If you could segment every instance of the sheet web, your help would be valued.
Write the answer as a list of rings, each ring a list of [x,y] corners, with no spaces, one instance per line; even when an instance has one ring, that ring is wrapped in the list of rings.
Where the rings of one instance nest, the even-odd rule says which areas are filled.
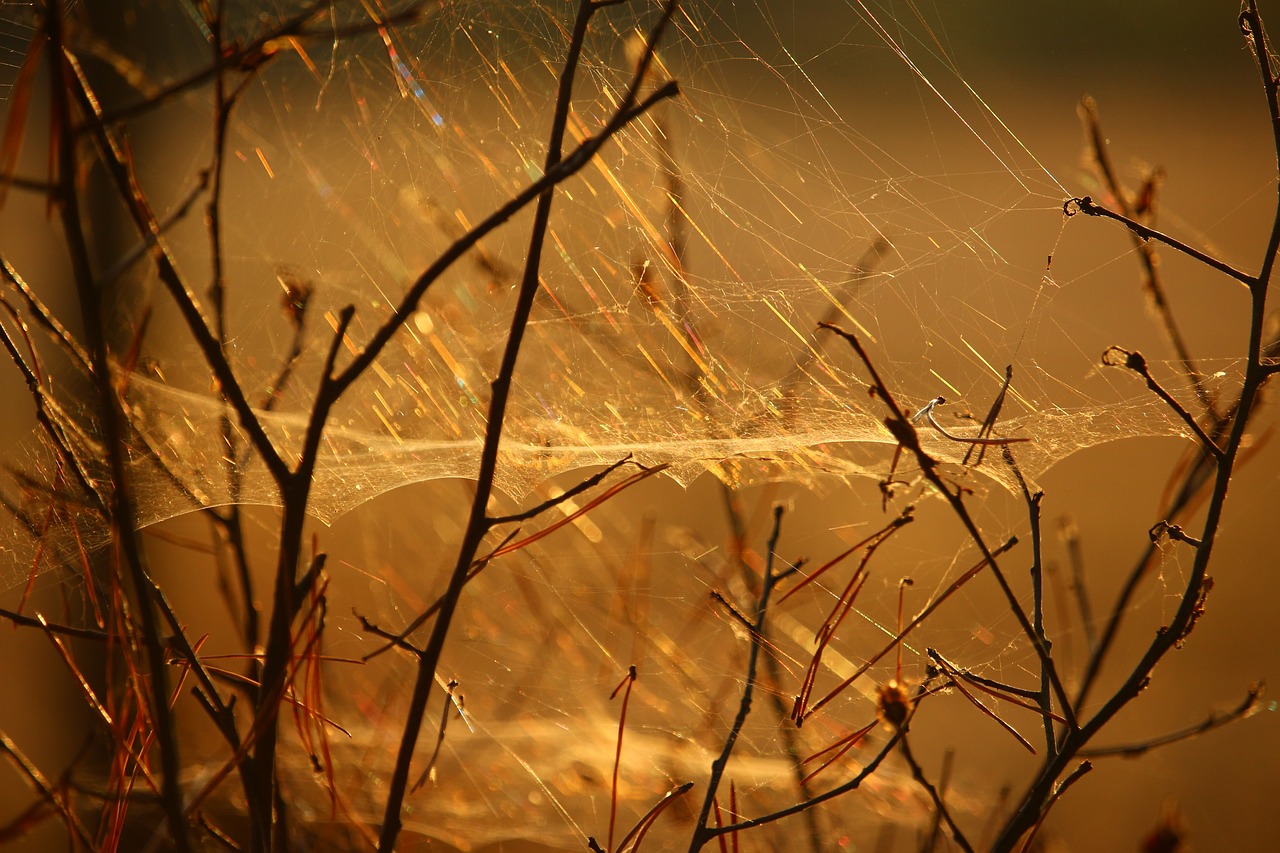
[[[1029,439],[1014,448],[1021,471],[1032,481],[1073,452],[1118,439],[1187,432],[1130,377],[1097,373],[1097,353],[1076,350],[1051,261],[1064,229],[1065,188],[978,97],[923,17],[901,18],[868,3],[825,4],[816,26],[777,5],[683,2],[649,85],[678,79],[683,94],[628,128],[557,192],[534,316],[519,363],[497,477],[507,500],[546,496],[553,478],[630,457],[687,487],[709,472],[729,489],[887,477],[895,456],[882,402],[869,394],[865,371],[842,341],[815,328],[826,320],[860,336],[899,401],[915,411],[942,395],[936,418],[952,433],[971,437],[1014,370],[994,435]],[[338,363],[367,342],[412,280],[448,245],[539,174],[569,12],[561,2],[459,2],[433,6],[421,22],[363,35],[287,41],[246,90],[231,120],[223,217],[230,291],[229,354],[277,448],[299,444],[339,311],[357,309]],[[435,778],[449,780],[415,805],[421,831],[475,844],[512,835],[563,844],[600,831],[617,715],[606,694],[631,661],[641,670],[623,785],[652,795],[675,781],[701,778],[741,690],[746,643],[730,619],[705,603],[713,587],[747,609],[749,583],[718,546],[672,517],[648,527],[624,510],[578,522],[552,550],[529,549],[474,583],[482,601],[449,665],[467,676],[468,731],[454,723]],[[529,220],[519,214],[437,281],[396,340],[338,408],[325,437],[309,510],[327,524],[401,486],[475,477],[489,396],[523,265]],[[276,490],[239,435],[233,449],[217,438],[230,411],[210,389],[208,370],[157,289],[151,323],[126,385],[139,442],[132,474],[143,526],[233,500],[276,505]],[[577,141],[608,120],[628,82],[654,4],[634,0],[599,15],[587,41],[569,129]],[[995,622],[932,628],[939,644],[998,677],[1028,680],[1036,662],[1004,604],[986,609],[966,592],[957,606],[994,615]],[[771,708],[752,718],[735,771],[739,793],[756,813],[795,800],[786,740]],[[350,563],[373,576],[405,571],[406,554],[442,554],[457,541],[458,519],[369,524]],[[175,204],[208,158],[208,107],[201,92],[156,112],[182,177],[144,172],[145,189]],[[404,683],[373,666],[357,706],[369,716],[338,765],[373,775],[391,764],[397,696]],[[829,588],[779,612],[773,630],[787,695],[812,653],[812,632],[835,600]],[[893,633],[894,583],[880,579],[872,601],[826,661],[827,687]],[[958,479],[1016,489],[1009,466],[922,424],[923,446]],[[818,718],[799,750],[805,755],[875,717],[862,681],[837,714]],[[205,226],[192,216],[174,223],[167,238],[191,271],[208,265]],[[975,559],[962,547],[914,567],[935,594]],[[381,788],[352,779],[355,812],[375,820]],[[8,587],[25,577],[34,547],[14,534]],[[905,797],[887,770],[873,812]],[[335,31],[368,18],[356,5],[332,12]],[[107,541],[87,520],[73,531],[77,548]],[[165,22],[183,43],[201,42],[189,18]],[[923,491],[905,459],[897,472],[912,497]],[[140,294],[154,287],[144,263],[130,273]],[[35,449],[23,461],[38,474],[55,468]],[[924,637],[910,645],[912,675],[921,674]],[[263,23],[245,13],[238,36],[254,38]],[[83,456],[92,457],[94,425],[84,416]],[[893,819],[913,823],[926,813],[911,806]],[[1234,382],[1234,365],[1221,362],[1216,381]],[[749,528],[762,548],[767,524]],[[549,667],[545,648],[566,659]],[[304,768],[293,784],[315,784]]]
[[[558,196],[543,266],[541,289],[504,433],[500,486],[516,496],[553,474],[633,456],[641,464],[665,463],[682,484],[710,468],[728,481],[822,473],[883,476],[892,453],[883,415],[848,347],[815,330],[825,318],[861,335],[905,406],[917,409],[938,395],[951,401],[938,417],[971,436],[975,430],[954,415],[983,418],[1011,364],[1015,380],[995,434],[1030,438],[1018,460],[1030,479],[1081,447],[1131,435],[1184,431],[1145,397],[1090,396],[1075,387],[1089,365],[1077,362],[1058,380],[1040,362],[1059,332],[1051,313],[1057,288],[1043,261],[1056,240],[1065,192],[946,67],[928,73],[859,6],[831,11],[841,37],[829,45],[887,86],[890,102],[836,104],[813,66],[788,54],[770,20],[725,19],[694,3],[681,15],[654,75],[680,80],[684,96],[631,127]],[[237,109],[225,218],[233,296],[232,349],[261,401],[275,393],[266,421],[284,449],[297,443],[336,313],[348,303],[357,308],[347,347],[360,347],[417,273],[457,236],[539,173],[564,23],[559,7],[447,4],[418,26],[302,47],[270,68]],[[473,474],[526,241],[519,217],[434,284],[422,306],[331,427],[310,510],[326,522],[379,493],[408,483]],[[225,413],[189,344],[168,348],[153,334],[150,363],[164,381],[130,380],[154,448],[206,504],[226,501],[225,452],[207,437]],[[629,8],[604,17],[589,40],[570,129],[579,139],[605,121],[628,79],[644,17]],[[301,356],[288,382],[272,390],[296,329],[275,304],[281,286],[310,294]],[[165,487],[167,477],[139,472],[158,489],[144,505],[145,522],[188,510],[190,502]],[[270,480],[250,463],[241,481],[245,501],[275,503]],[[971,448],[926,429],[926,445],[938,458],[959,462]],[[1042,223],[1041,242],[1028,250],[1007,240],[1027,220]],[[985,463],[982,472],[1010,486],[1007,466]],[[967,113],[940,87],[959,88]]]

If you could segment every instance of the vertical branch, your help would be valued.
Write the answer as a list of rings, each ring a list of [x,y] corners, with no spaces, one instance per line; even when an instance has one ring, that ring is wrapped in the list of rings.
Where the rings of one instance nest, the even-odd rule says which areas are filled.
[[[1052,644],[1047,635],[1044,625],[1044,573],[1042,543],[1042,519],[1041,506],[1044,496],[1042,491],[1031,493],[1025,478],[1016,462],[1011,448],[1006,445],[1003,449],[1004,458],[1014,472],[1028,509],[1033,558],[1030,570],[1033,598],[1032,627],[1046,651],[1052,652]],[[1053,727],[1052,708],[1053,693],[1048,670],[1042,663],[1040,670],[1040,688],[1038,698],[1045,734],[1047,755],[1053,755],[1056,750],[1056,739]]]
[[[612,778],[610,804],[610,814],[606,849],[609,853],[613,853],[614,849],[613,843],[615,832],[617,809],[618,780],[622,753],[623,737],[625,730],[627,710],[632,689],[637,677],[636,667],[631,665],[624,679],[613,692],[610,698],[614,698],[619,691],[624,691],[619,719],[618,733]]]
[[[780,532],[783,509],[779,506],[774,508],[774,525],[769,540],[760,593],[756,602],[750,629],[750,645],[744,686],[736,716],[724,740],[719,756],[713,761],[704,800],[690,840],[689,853],[695,853],[718,833],[709,830],[708,821],[716,798],[717,790],[732,755],[733,749],[750,712],[763,639],[762,632],[771,596],[777,582],[790,572],[776,573],[773,568]]]
[[[1263,332],[1266,315],[1266,300],[1280,246],[1280,181],[1276,181],[1277,209],[1257,277],[1247,277],[1251,306],[1245,374],[1218,462],[1200,536],[1195,544],[1195,557],[1174,616],[1163,626],[1118,688],[1082,727],[1065,732],[1057,754],[1050,756],[991,848],[996,851],[1010,851],[1026,833],[1033,830],[1053,802],[1056,791],[1064,789],[1076,776],[1068,776],[1060,786],[1056,783],[1071,761],[1098,731],[1142,692],[1158,662],[1186,639],[1202,613],[1211,584],[1207,569],[1220,528],[1230,482],[1262,384],[1268,378],[1268,368],[1263,356]],[[1254,53],[1261,75],[1274,137],[1277,161],[1280,165],[1280,100],[1277,96],[1278,85],[1269,46],[1255,0],[1249,0],[1239,19],[1241,30]],[[1125,221],[1132,230],[1143,226]],[[1220,268],[1207,260],[1208,267]]]
[[[1240,27],[1257,61],[1269,113],[1277,162],[1277,170],[1280,171],[1280,86],[1271,60],[1270,49],[1256,1],[1248,0],[1247,7],[1239,17]],[[1256,280],[1256,286],[1250,289],[1265,291],[1270,283],[1280,247],[1280,183],[1277,187],[1277,206],[1272,228],[1262,260],[1261,268]]]
[[[403,734],[389,787],[379,846],[382,853],[393,850],[402,825],[401,813],[412,757],[451,621],[478,550],[494,521],[485,514],[496,474],[499,446],[516,363],[537,292],[542,248],[550,218],[555,183],[573,172],[561,173],[567,165],[577,168],[590,159],[603,141],[657,102],[675,94],[675,86],[666,85],[641,102],[638,95],[653,59],[655,48],[675,11],[677,0],[667,0],[649,38],[628,91],[604,130],[590,144],[583,143],[565,160],[562,151],[572,97],[573,86],[591,17],[602,8],[615,4],[616,0],[580,0],[562,67],[549,137],[543,180],[548,182],[538,192],[525,268],[497,376],[491,383],[491,396],[475,494],[455,565],[440,603],[432,632],[419,660]],[[343,389],[371,361],[410,314],[398,309],[391,321],[385,324],[333,384]],[[421,298],[421,277],[405,298]],[[471,246],[480,236],[473,228]]]
[[[245,792],[251,798],[256,797],[257,831],[253,837],[255,850],[272,848],[271,832],[282,833],[284,802],[277,789],[275,768],[278,731],[278,705],[284,690],[289,663],[293,653],[292,626],[300,610],[306,589],[296,581],[301,558],[307,506],[312,485],[320,432],[337,398],[324,394],[332,381],[335,358],[354,315],[354,308],[349,306],[342,312],[321,373],[320,390],[310,416],[307,438],[297,468],[279,483],[283,506],[272,608],[260,679],[255,694],[255,726],[259,729],[251,761],[252,790]]]
[[[73,271],[81,313],[111,483],[108,497],[109,523],[114,543],[128,573],[126,588],[131,588],[142,630],[142,641],[148,663],[149,715],[160,752],[162,770],[161,797],[173,845],[181,853],[190,849],[182,798],[176,726],[170,705],[164,643],[159,631],[144,554],[136,529],[136,513],[126,471],[125,448],[126,416],[113,383],[110,356],[104,325],[105,312],[101,290],[94,278],[88,243],[83,230],[77,185],[76,125],[69,93],[75,86],[64,50],[61,4],[53,0],[46,8],[44,25],[49,37],[50,88],[53,144],[57,161],[57,187],[55,197]]]
[[[1060,524],[1060,535],[1066,546],[1071,570],[1070,589],[1075,598],[1079,618],[1084,631],[1088,651],[1091,655],[1097,646],[1096,626],[1086,579],[1085,561],[1079,533],[1074,520],[1069,517]]]
[[[1041,504],[1045,494],[1040,490],[1031,495],[1023,482],[1024,496],[1027,502],[1031,528],[1033,559],[1030,571],[1033,591],[1033,628],[1043,647],[1052,654],[1052,643],[1046,633],[1044,623],[1044,572],[1042,546]],[[1051,713],[1053,697],[1048,669],[1042,663],[1040,670],[1039,706],[1041,710],[1046,742],[1046,755],[1052,755],[1056,748],[1056,741]]]
[[[783,740],[786,754],[791,766],[801,800],[811,799],[813,795],[810,783],[810,774],[806,773],[799,745],[797,728],[789,724],[791,712],[783,698],[782,687],[782,670],[777,651],[770,638],[767,625],[761,625],[761,641],[764,645],[766,674],[770,688],[769,695],[780,723],[779,732]],[[747,577],[749,570],[744,558],[747,532],[736,493],[732,487],[720,480],[720,490],[726,505],[726,512],[730,521],[734,559],[743,577]],[[810,851],[816,853],[822,849],[821,836],[816,810],[807,810],[803,813]]]
[[[227,357],[228,328],[227,323],[225,259],[221,214],[225,172],[227,136],[233,107],[249,76],[230,94],[227,90],[227,68],[224,62],[225,0],[213,0],[208,19],[212,59],[216,72],[214,79],[214,114],[211,162],[209,168],[209,198],[206,211],[211,263],[209,297],[212,304],[214,332],[223,357]],[[258,643],[260,615],[245,547],[240,498],[242,483],[239,465],[239,448],[231,416],[225,412],[220,419],[220,432],[226,451],[228,487],[228,505],[222,512],[212,511],[215,527],[219,529],[223,553],[229,553],[235,569],[242,599],[242,626],[244,647],[250,658],[251,676],[256,682],[258,666],[254,653]]]

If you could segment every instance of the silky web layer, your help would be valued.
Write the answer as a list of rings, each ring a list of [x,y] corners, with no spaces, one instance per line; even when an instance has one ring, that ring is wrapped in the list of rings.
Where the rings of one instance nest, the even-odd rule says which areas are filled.
[[[1004,565],[1023,603],[1033,548],[1018,474],[1033,488],[1056,463],[1109,442],[1190,432],[1132,372],[1099,364],[1107,345],[1140,346],[1154,374],[1191,413],[1202,409],[1142,308],[1136,254],[1119,226],[1064,215],[1064,200],[1094,189],[1023,141],[1036,133],[983,101],[985,57],[951,47],[947,4],[684,1],[660,46],[645,92],[673,78],[682,92],[624,130],[556,191],[532,321],[524,340],[505,423],[490,515],[520,512],[619,459],[656,467],[687,490],[656,480],[571,519],[603,490],[593,489],[531,520],[497,526],[485,547],[564,527],[498,560],[468,583],[428,718],[452,721],[425,790],[410,795],[406,830],[468,846],[515,838],[579,849],[607,829],[616,760],[624,827],[676,783],[703,784],[743,694],[752,633],[740,622],[755,607],[774,502],[786,507],[775,564],[821,566],[912,507],[917,517],[869,560],[869,582],[816,669],[817,699],[867,665],[871,668],[800,729],[786,722],[824,624],[865,548],[790,598],[770,602],[762,647],[770,654],[728,778],[748,814],[797,803],[796,762],[872,723],[867,740],[815,781],[814,792],[849,780],[881,745],[876,689],[893,678],[918,687],[930,672],[929,648],[975,673],[1029,690],[1040,678],[1037,654],[987,572],[953,595],[947,590],[980,559],[968,537],[938,521],[916,461],[899,452],[865,365],[826,322],[857,336],[898,404],[911,414],[944,397],[914,428],[994,547],[1019,536]],[[247,80],[228,122],[221,220],[228,291],[225,352],[268,438],[294,464],[341,311],[354,307],[352,326],[336,348],[339,369],[364,347],[417,276],[453,242],[540,174],[573,3],[556,0],[427,2],[414,22],[372,0],[321,4],[300,35],[269,42],[270,61],[227,75],[228,90]],[[308,543],[326,554],[326,712],[343,727],[323,763],[337,775],[352,821],[380,822],[411,686],[394,652],[353,668],[378,642],[362,618],[399,631],[437,596],[456,556],[530,234],[528,210],[488,236],[435,283],[374,366],[335,407],[325,430],[307,509],[325,525]],[[204,523],[157,524],[204,507],[281,502],[117,201],[93,208],[98,270],[111,298],[115,383],[126,403],[130,489],[156,574],[197,635],[241,600]],[[212,155],[211,84],[132,113],[128,106],[206,67],[211,55],[196,5],[139,3],[126,37],[76,28],[81,4],[68,4],[68,36],[109,112],[124,110],[132,159],[179,269],[212,325],[209,237],[200,178]],[[52,353],[44,357],[66,455],[37,435],[8,453],[10,526],[0,531],[0,591],[41,579],[70,601],[111,539],[66,457],[92,486],[110,482],[97,414],[82,377]],[[621,101],[658,3],[629,0],[595,16],[574,90],[568,147],[599,130]],[[864,838],[872,825],[926,826],[933,810],[903,769],[889,764],[824,817],[832,837]],[[947,800],[973,819],[991,812],[1007,775],[965,726],[989,723],[952,692],[919,719],[961,742],[981,780],[956,779]],[[1069,679],[1092,642],[1086,616],[1063,615],[1062,542],[1043,537],[1053,655]],[[319,759],[289,743],[279,765],[297,822],[337,831]],[[305,7],[228,1],[228,39],[244,46]],[[257,598],[267,606],[277,518],[269,511],[244,515]],[[1154,590],[1128,605],[1135,613],[1168,605],[1193,551],[1166,541]],[[1206,393],[1230,401],[1240,385],[1240,364],[1195,340]],[[35,33],[30,4],[0,1],[0,52]],[[75,310],[40,263],[18,269],[71,328]],[[1093,471],[1099,503],[1140,516],[1130,530],[1147,546],[1148,507],[1121,507],[1111,471]],[[616,684],[632,665],[639,672],[621,751]],[[950,595],[896,653],[880,654],[906,619]],[[1043,522],[1067,540],[1069,501],[1050,488]],[[184,749],[193,790],[226,756]],[[688,842],[674,807],[648,849]],[[1044,122],[1075,136],[1071,94]],[[446,714],[445,679],[457,678],[467,717]],[[1036,715],[990,700],[1033,740]],[[986,418],[1009,446],[968,444]],[[204,653],[244,653],[222,626]],[[799,822],[777,825],[774,849],[795,847]],[[434,760],[431,730],[420,738],[413,774]],[[1095,577],[1120,577],[1107,544]],[[229,783],[217,791],[232,815],[244,808]],[[32,322],[33,348],[58,352]]]
[[[887,476],[895,456],[883,402],[869,394],[866,370],[843,341],[816,328],[824,320],[859,336],[901,405],[914,411],[941,395],[935,418],[953,435],[973,436],[1013,370],[992,436],[1028,439],[1011,446],[1022,473],[1032,481],[1070,453],[1116,439],[1188,432],[1130,377],[1096,372],[1096,354],[1076,349],[1055,309],[1064,287],[1051,272],[1068,192],[981,100],[921,22],[887,21],[865,4],[834,5],[815,20],[777,20],[763,6],[686,2],[661,45],[649,86],[679,80],[682,95],[637,121],[557,192],[536,303],[504,429],[497,485],[514,497],[556,474],[633,458],[688,483],[707,470],[732,483],[777,476]],[[232,113],[222,214],[229,288],[228,355],[275,445],[288,457],[298,447],[340,309],[357,309],[338,364],[366,342],[413,279],[448,245],[539,173],[567,27],[564,4],[451,2],[429,6],[419,22],[348,37],[323,36],[367,19],[362,12],[336,12],[311,28],[316,38],[279,40]],[[526,252],[529,218],[523,214],[492,235],[434,284],[397,339],[334,411],[311,494],[310,513],[327,523],[369,498],[408,483],[475,476],[489,398]],[[140,525],[206,506],[279,502],[275,487],[249,450],[230,413],[146,261],[125,268],[127,329],[150,311],[138,358],[120,372],[137,436],[131,448]],[[133,130],[144,187],[160,211],[175,209],[208,157],[209,93],[198,89],[154,111]],[[622,96],[656,7],[637,1],[598,14],[575,85],[570,144],[600,129]],[[997,447],[981,454],[920,422],[928,453],[1014,488],[1014,473]],[[171,222],[167,240],[198,293],[207,274],[208,242],[201,216]],[[72,412],[90,469],[101,454],[92,417]],[[179,76],[190,55],[153,57],[143,71]],[[53,458],[31,451],[25,460],[37,480],[57,480]],[[179,44],[198,36],[189,18],[163,21]],[[248,41],[267,24],[247,15],[233,34]],[[82,546],[105,538],[87,518],[76,532]],[[4,570],[11,585],[29,570],[25,557]]]

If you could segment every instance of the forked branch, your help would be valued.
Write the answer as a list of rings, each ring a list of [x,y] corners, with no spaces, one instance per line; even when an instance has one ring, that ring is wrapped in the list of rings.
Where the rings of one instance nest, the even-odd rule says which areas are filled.
[[[679,93],[674,82],[665,84],[642,100],[639,95],[654,59],[655,49],[676,10],[676,0],[667,0],[647,40],[630,85],[615,112],[601,131],[583,141],[566,157],[562,149],[569,117],[575,77],[590,21],[597,12],[611,4],[592,0],[580,0],[563,62],[549,134],[544,174],[454,245],[411,286],[394,313],[344,371],[323,385],[321,393],[339,395],[369,366],[394,335],[404,325],[429,285],[469,248],[520,209],[536,198],[529,250],[497,376],[493,382],[475,494],[456,562],[441,600],[433,628],[418,665],[403,734],[391,778],[379,846],[383,853],[393,850],[402,824],[401,813],[412,756],[449,628],[476,555],[493,523],[486,511],[497,469],[498,451],[518,356],[537,292],[543,243],[548,229],[555,186],[587,164],[608,139],[658,103]],[[314,447],[319,441],[319,434],[307,438]]]
[[[1203,612],[1205,599],[1212,584],[1207,569],[1221,525],[1229,486],[1262,385],[1269,376],[1263,345],[1266,303],[1280,243],[1280,182],[1276,187],[1276,211],[1257,277],[1246,275],[1215,258],[1093,204],[1089,199],[1078,200],[1081,211],[1117,220],[1139,235],[1159,240],[1246,285],[1251,296],[1248,343],[1245,355],[1245,372],[1236,405],[1229,410],[1221,443],[1213,442],[1221,450],[1193,560],[1175,614],[1159,631],[1118,688],[1080,728],[1064,731],[1057,754],[1049,757],[992,847],[997,851],[1010,851],[1039,826],[1058,795],[1090,765],[1086,762],[1059,784],[1059,778],[1106,724],[1141,693],[1161,659],[1184,641]],[[1241,29],[1258,62],[1274,137],[1277,163],[1280,163],[1280,100],[1277,96],[1277,80],[1270,49],[1255,0],[1249,0],[1240,18]],[[1107,645],[1101,644],[1091,660],[1090,674],[1094,673]]]

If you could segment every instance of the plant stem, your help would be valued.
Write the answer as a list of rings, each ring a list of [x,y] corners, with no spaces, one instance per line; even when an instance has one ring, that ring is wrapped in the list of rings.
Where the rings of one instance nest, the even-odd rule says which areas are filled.
[[[499,446],[516,364],[539,284],[540,261],[557,179],[539,188],[525,268],[499,370],[491,385],[491,397],[476,489],[463,539],[428,641],[419,660],[404,731],[392,775],[378,849],[384,853],[393,850],[402,825],[401,814],[413,754],[447,635],[469,572],[484,539],[493,524],[486,512],[496,473]],[[562,159],[562,149],[571,103],[573,86],[589,22],[596,11],[609,4],[600,0],[580,0],[563,64],[549,138],[543,178],[530,187],[536,187],[572,164],[575,171],[593,155],[602,142],[653,104],[676,93],[672,87],[663,87],[640,103],[638,94],[654,55],[655,46],[675,11],[676,0],[667,0],[658,22],[651,32],[630,89],[592,148],[586,141],[574,151],[577,164]],[[366,367],[410,315],[400,309],[334,383],[341,388],[354,373]],[[420,297],[426,273],[405,297]]]
[[[757,599],[750,629],[750,646],[744,687],[736,716],[725,738],[719,755],[713,762],[705,796],[690,842],[689,853],[697,853],[713,836],[707,825],[720,783],[742,729],[750,712],[763,639],[763,628],[772,592],[781,575],[773,570],[783,511],[782,506],[774,507],[774,525],[769,540],[760,593]]]
[[[141,626],[142,640],[148,664],[151,728],[159,745],[162,771],[161,796],[173,845],[181,853],[191,849],[183,808],[176,726],[170,703],[164,645],[158,628],[144,553],[136,529],[136,513],[126,471],[124,434],[126,418],[113,382],[111,359],[105,334],[102,292],[93,275],[88,244],[82,227],[77,178],[75,121],[68,93],[73,86],[64,52],[61,4],[55,1],[48,4],[44,20],[49,40],[52,112],[58,125],[56,141],[58,187],[56,197],[74,274],[92,375],[111,483],[108,498],[108,515],[113,539],[128,572],[125,588],[131,588]]]
[[[1011,851],[1023,836],[1039,823],[1053,798],[1058,778],[1091,738],[1146,687],[1155,668],[1165,655],[1185,640],[1201,614],[1210,585],[1207,570],[1223,517],[1227,493],[1258,393],[1268,376],[1262,354],[1267,294],[1280,243],[1280,182],[1276,182],[1277,204],[1271,233],[1257,277],[1245,277],[1252,300],[1245,375],[1217,468],[1196,555],[1176,612],[1168,624],[1161,628],[1125,680],[1089,721],[1078,729],[1065,732],[1056,755],[1050,756],[992,847],[994,851]],[[1277,83],[1263,26],[1254,0],[1250,0],[1240,19],[1241,27],[1255,54],[1261,74],[1274,134],[1277,162],[1280,166],[1280,101],[1277,97]],[[1222,269],[1221,265],[1202,258],[1207,265],[1240,280],[1239,276]]]

